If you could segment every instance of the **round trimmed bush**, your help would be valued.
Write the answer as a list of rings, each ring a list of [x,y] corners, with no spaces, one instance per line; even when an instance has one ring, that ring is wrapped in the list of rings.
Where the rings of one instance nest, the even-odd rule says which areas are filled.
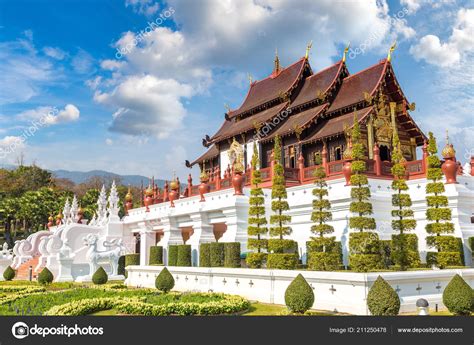
[[[210,246],[210,259],[211,267],[223,267],[224,265],[224,243],[212,242]]]
[[[211,243],[201,243],[199,247],[199,266],[202,267],[209,267],[211,266],[210,259],[210,247]]]
[[[151,249],[150,250],[149,265],[163,265],[163,247],[159,246],[153,246],[149,248]]]
[[[192,266],[191,257],[191,245],[187,245],[183,244],[185,245],[178,245],[177,248],[178,248],[177,253],[177,259],[176,266],[183,266],[187,267]]]
[[[473,295],[473,291],[469,285],[465,282],[463,278],[456,274],[451,280],[444,290],[443,293],[443,302],[450,312],[456,315],[470,315],[474,305]]]
[[[175,282],[173,277],[166,267],[163,268],[163,269],[157,277],[155,281],[155,285],[157,289],[165,293],[169,292],[174,286]]]
[[[241,246],[240,242],[231,242],[227,243],[224,243],[224,267],[236,268],[241,266],[240,248]]]
[[[266,253],[265,253],[252,252],[247,254],[246,259],[247,266],[250,268],[260,268],[265,267],[268,254]]]
[[[378,277],[372,286],[367,296],[367,304],[370,311],[372,315],[377,316],[393,316],[398,315],[400,307],[400,301],[399,297],[394,289],[380,276]]]
[[[101,285],[107,283],[108,279],[108,276],[106,272],[103,268],[104,267],[100,266],[93,275],[92,278],[92,282],[97,285]]]
[[[54,277],[51,271],[46,267],[40,272],[40,273],[38,276],[38,282],[43,285],[49,284],[53,282],[54,278]]]
[[[169,245],[168,250],[168,266],[175,266],[177,265],[178,251],[178,245]]]
[[[312,307],[314,303],[314,294],[312,289],[303,276],[300,273],[289,285],[285,292],[285,303],[289,310],[294,313],[303,313]]]
[[[15,275],[16,275],[14,270],[9,266],[8,266],[3,273],[3,276],[6,281],[10,281],[14,279]]]

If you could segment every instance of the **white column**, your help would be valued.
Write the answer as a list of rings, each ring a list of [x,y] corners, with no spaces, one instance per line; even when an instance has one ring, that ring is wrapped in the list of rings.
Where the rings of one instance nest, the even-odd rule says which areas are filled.
[[[176,219],[173,217],[161,217],[161,221],[164,234],[160,242],[163,247],[163,254],[164,264],[168,266],[168,244],[175,244],[182,243],[182,237],[181,232],[177,225]]]
[[[148,265],[149,261],[149,259],[150,247],[155,245],[156,239],[156,233],[152,231],[146,229],[142,229],[140,232],[140,266],[144,266]]]
[[[221,238],[220,242],[241,242],[241,251],[244,252],[247,250],[247,231],[248,221],[247,223],[248,215],[248,197],[244,195],[245,196],[235,196],[236,200],[235,206],[229,209],[223,210],[223,213],[226,218],[226,223],[227,229]]]
[[[191,245],[192,255],[192,262],[193,266],[199,266],[199,244],[207,242],[213,242],[214,240],[213,226],[209,222],[208,215],[202,211],[198,213],[192,214],[190,216],[193,222],[193,234],[186,243]]]

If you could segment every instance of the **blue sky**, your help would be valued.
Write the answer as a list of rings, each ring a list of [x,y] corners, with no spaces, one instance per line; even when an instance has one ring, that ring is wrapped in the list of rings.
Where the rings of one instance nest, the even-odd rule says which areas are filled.
[[[238,107],[247,91],[249,73],[257,80],[271,73],[276,47],[283,65],[288,65],[304,55],[307,42],[313,40],[310,62],[315,72],[338,60],[347,42],[352,43],[347,63],[352,74],[385,58],[388,48],[395,39],[399,43],[392,59],[396,74],[408,99],[418,105],[413,115],[425,132],[434,131],[443,145],[446,128],[462,162],[474,151],[473,89],[474,11],[473,1],[398,0],[394,1],[285,1],[267,0],[177,1],[129,0],[5,1],[0,3],[0,163],[13,163],[22,153],[27,164],[33,162],[47,169],[89,170],[102,169],[124,174],[140,174],[169,179],[174,170],[183,178],[189,171],[184,165],[184,159],[192,160],[204,151],[200,141],[205,134],[212,135],[222,122],[226,103],[232,108]]]

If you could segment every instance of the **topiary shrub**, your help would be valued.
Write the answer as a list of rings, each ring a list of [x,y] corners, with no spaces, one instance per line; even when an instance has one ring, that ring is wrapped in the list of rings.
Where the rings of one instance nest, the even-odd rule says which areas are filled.
[[[451,280],[444,290],[443,293],[443,302],[450,312],[456,315],[470,315],[474,305],[473,291],[469,285],[465,282],[463,278],[456,274]]]
[[[163,247],[161,246],[153,246],[149,248],[151,249],[150,250],[149,265],[163,265]]]
[[[199,266],[202,267],[209,267],[211,266],[210,259],[210,243],[201,243],[199,247]]]
[[[381,244],[377,233],[369,232],[358,232],[356,233],[350,233],[349,238],[349,247],[350,251],[349,262],[350,269],[357,272],[366,272],[384,268],[384,265],[381,253]]]
[[[176,266],[181,266],[188,267],[192,266],[191,257],[191,245],[187,245],[183,244],[184,245],[178,245],[177,248],[178,248],[177,253],[177,259]]]
[[[101,285],[107,283],[108,279],[108,276],[102,266],[100,266],[93,275],[92,278],[92,282],[97,285]]]
[[[126,275],[125,266],[125,255],[123,255],[119,257],[118,262],[118,269],[117,271],[118,275],[122,275],[124,276]]]
[[[169,245],[168,250],[168,266],[176,266],[177,264],[178,250],[178,246],[176,245]]]
[[[14,270],[9,266],[8,266],[3,273],[3,276],[6,281],[10,281],[13,280],[16,274]]]
[[[390,244],[390,257],[393,264],[402,268],[410,268],[419,267],[421,263],[419,255],[418,246],[418,238],[416,234],[400,234],[396,235],[392,235],[392,240]]]
[[[398,315],[400,307],[400,301],[399,297],[394,289],[380,276],[378,277],[372,286],[367,296],[367,305],[372,315],[377,316],[393,316]]]
[[[297,253],[298,247],[298,246],[297,242],[292,240],[286,239],[268,239],[268,252],[271,253]]]
[[[299,258],[298,254],[290,253],[291,254],[283,253],[269,253],[267,259],[267,268],[274,269],[284,269],[289,270],[296,269],[298,262]]]
[[[135,265],[139,265],[140,263],[140,254],[136,253],[138,254],[129,254],[125,255],[125,267]],[[125,269],[125,277],[129,276],[128,275],[128,274]]]
[[[253,253],[248,253],[246,259],[247,266],[250,268],[262,268],[266,266],[266,263],[268,254],[260,252],[261,253],[255,252],[251,252]]]
[[[303,313],[312,307],[314,303],[314,295],[313,290],[302,275],[298,273],[298,276],[292,281],[288,287],[285,292],[285,303],[289,310],[294,313]]]
[[[240,242],[227,242],[229,243],[224,243],[224,267],[236,268],[241,266],[240,248],[241,246]]]
[[[210,261],[211,267],[223,267],[224,265],[224,243],[212,242],[210,246]]]
[[[155,281],[155,287],[159,290],[165,293],[169,292],[174,286],[175,282],[173,277],[166,267],[163,268],[163,269],[157,277]]]
[[[342,247],[341,242],[335,241],[335,237],[313,237],[311,241],[306,242],[307,250],[307,265],[309,270],[327,271],[338,270],[342,268]]]
[[[40,272],[40,273],[38,276],[38,282],[43,285],[49,284],[53,282],[54,278],[54,277],[50,270],[46,267]]]

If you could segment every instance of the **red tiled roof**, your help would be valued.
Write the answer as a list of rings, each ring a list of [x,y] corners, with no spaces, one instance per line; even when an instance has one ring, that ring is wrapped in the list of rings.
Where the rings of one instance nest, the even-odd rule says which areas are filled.
[[[377,88],[384,76],[388,62],[386,60],[382,60],[381,62],[364,70],[345,78],[336,97],[327,112],[330,113],[339,109],[353,105],[364,100],[364,91],[372,95]]]
[[[284,102],[286,103],[279,104],[256,114],[238,121],[234,118],[225,121],[218,132],[212,137],[212,141],[215,142],[223,140],[229,138],[238,134],[243,133],[254,128],[256,124],[261,124],[266,122],[270,120],[282,111],[287,108],[289,102]]]
[[[295,126],[300,126],[298,127],[304,128],[308,126],[327,108],[328,104],[327,103],[313,108],[308,109],[302,112],[298,113],[294,115],[290,115],[283,124],[269,135],[263,138],[262,137],[262,141],[266,141],[276,136],[277,135],[282,136],[293,133],[295,130]]]
[[[305,79],[302,89],[299,92],[295,100],[292,102],[291,107],[292,108],[302,105],[311,101],[317,99],[318,91],[323,94],[327,92],[329,88],[333,85],[343,68],[344,64],[341,60],[339,62]]]
[[[231,118],[244,113],[258,106],[279,98],[282,93],[286,93],[295,85],[304,69],[307,60],[304,58],[301,59],[289,66],[281,70],[278,75],[274,76],[272,75],[262,80],[252,83],[245,99],[241,106],[235,110],[231,110],[228,114]]]
[[[190,164],[189,167],[190,167],[200,162],[204,161],[208,161],[219,155],[219,151],[216,146],[217,145],[212,145],[206,152]]]
[[[322,126],[318,131],[303,141],[303,144],[320,140],[344,132],[345,126],[351,127],[353,123],[354,119],[354,111],[337,117],[331,118],[325,123]],[[373,108],[374,107],[370,106],[356,112],[359,123],[362,121],[369,115]]]

